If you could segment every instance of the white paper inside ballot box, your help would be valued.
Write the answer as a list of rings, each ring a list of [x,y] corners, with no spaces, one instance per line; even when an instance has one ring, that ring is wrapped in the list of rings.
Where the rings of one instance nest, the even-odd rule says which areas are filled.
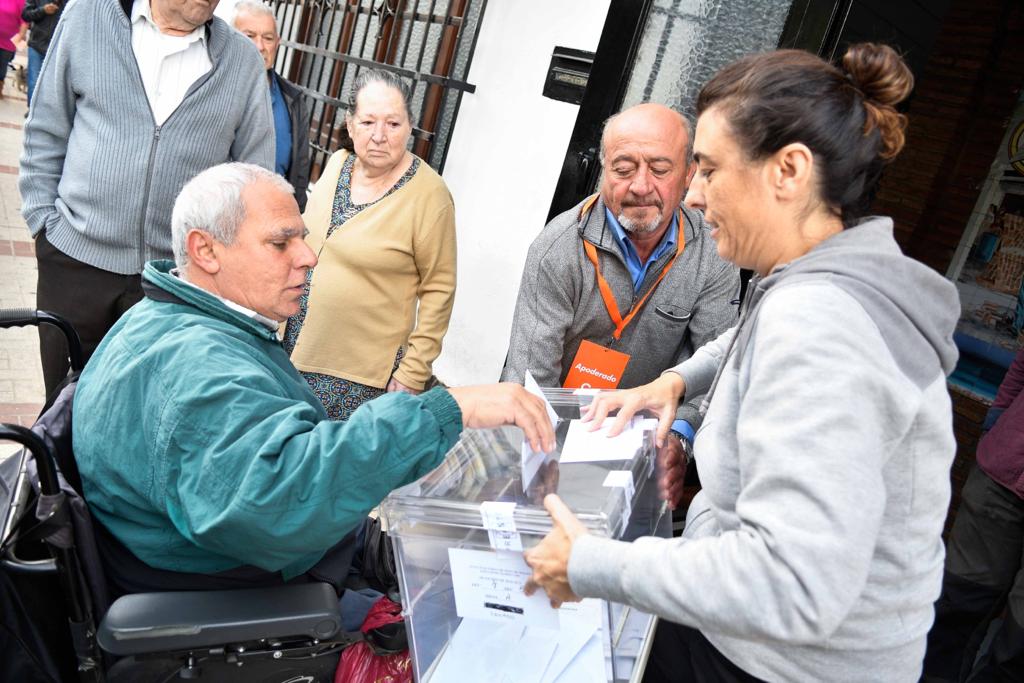
[[[601,601],[593,600],[566,604],[559,610],[553,609],[542,591],[529,598],[521,593],[530,571],[519,554],[457,549],[449,549],[457,613],[463,619],[429,678],[431,683],[453,683],[466,681],[487,680],[503,683],[586,683],[605,680],[606,664],[601,638]],[[479,605],[501,600],[499,609]],[[530,604],[540,596],[540,604]]]
[[[542,590],[530,596],[525,595],[523,589],[532,572],[518,552],[498,552],[450,548],[449,557],[457,615],[464,618],[478,619],[558,630],[559,626],[558,611],[551,607],[549,600]]]
[[[559,631],[464,618],[428,678],[429,683],[464,683],[470,681],[495,681],[499,683],[593,683],[607,680],[606,656],[602,645],[601,630],[583,621],[571,624],[565,622]],[[594,600],[596,609],[600,609],[600,603]]]

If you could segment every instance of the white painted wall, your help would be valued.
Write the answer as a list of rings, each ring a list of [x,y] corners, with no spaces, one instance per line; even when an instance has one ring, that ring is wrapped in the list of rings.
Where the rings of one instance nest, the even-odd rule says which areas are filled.
[[[235,6],[239,0],[220,0],[214,10],[214,15],[219,17],[230,25],[232,23],[234,16],[234,10]]]
[[[528,247],[543,227],[579,106],[542,97],[541,93],[554,46],[596,51],[609,0],[534,0],[530,2],[488,2],[468,78],[477,88],[476,93],[463,96],[443,174],[455,200],[458,237],[458,285],[453,315],[441,355],[434,365],[434,373],[448,385],[496,382],[506,354],[515,300]]]

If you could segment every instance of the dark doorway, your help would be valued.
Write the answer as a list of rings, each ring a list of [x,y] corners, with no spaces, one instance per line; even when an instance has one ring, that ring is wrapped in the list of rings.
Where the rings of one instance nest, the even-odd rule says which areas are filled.
[[[777,45],[789,12],[789,4],[759,0],[712,0],[698,4],[681,0],[611,0],[587,86],[567,148],[549,212],[549,218],[573,206],[593,191],[600,176],[598,151],[603,123],[610,116],[626,106],[648,101],[662,102],[693,118],[692,104],[698,88],[721,66],[742,54],[769,49]]]

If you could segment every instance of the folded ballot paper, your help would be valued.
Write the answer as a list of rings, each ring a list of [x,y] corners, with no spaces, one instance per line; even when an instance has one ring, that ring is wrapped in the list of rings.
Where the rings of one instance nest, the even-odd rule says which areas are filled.
[[[565,442],[561,450],[560,465],[582,462],[597,462],[629,459],[642,448],[645,432],[657,429],[658,420],[634,415],[622,432],[614,437],[609,437],[608,433],[613,423],[613,419],[606,419],[599,429],[591,431],[594,423],[571,419]]]

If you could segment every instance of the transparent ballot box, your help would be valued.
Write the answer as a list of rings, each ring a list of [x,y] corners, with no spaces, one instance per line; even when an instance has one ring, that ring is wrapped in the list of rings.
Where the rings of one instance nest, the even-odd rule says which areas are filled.
[[[416,680],[422,683],[462,683],[485,680],[530,683],[621,682],[639,680],[653,634],[655,617],[619,604],[593,599],[553,609],[543,590],[527,598],[522,589],[530,573],[521,553],[539,542],[553,527],[541,501],[547,493],[557,493],[592,534],[629,541],[644,535],[671,536],[671,517],[657,491],[655,420],[638,416],[625,435],[610,439],[600,432],[588,432],[578,418],[591,397],[562,390],[543,390],[557,415],[557,449],[551,454],[532,454],[519,429],[467,430],[440,467],[416,483],[393,492],[381,507],[394,546]]]

